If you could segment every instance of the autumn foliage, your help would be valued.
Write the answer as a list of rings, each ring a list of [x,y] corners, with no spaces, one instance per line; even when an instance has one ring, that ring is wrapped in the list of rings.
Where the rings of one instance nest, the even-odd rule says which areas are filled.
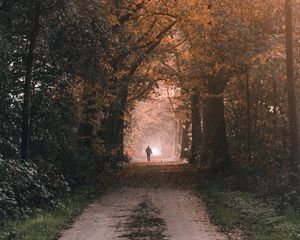
[[[229,1],[213,0],[172,0],[164,1],[136,0],[120,1],[116,0],[82,1],[59,0],[55,1],[0,1],[0,123],[0,159],[15,159],[53,166],[73,185],[92,182],[134,155],[135,147],[144,148],[137,140],[151,135],[153,130],[163,143],[171,136],[168,157],[185,157],[200,168],[207,169],[212,176],[225,177],[235,174],[245,178],[249,186],[263,191],[284,190],[289,186],[291,176],[299,173],[291,167],[289,141],[287,88],[286,81],[286,64],[284,0],[233,0]],[[295,66],[299,69],[299,24],[295,26]],[[146,110],[152,107],[156,110],[155,120],[146,117]],[[294,16],[299,15],[299,1],[295,1]],[[158,135],[162,127],[164,136]],[[142,114],[144,121],[139,121]]]

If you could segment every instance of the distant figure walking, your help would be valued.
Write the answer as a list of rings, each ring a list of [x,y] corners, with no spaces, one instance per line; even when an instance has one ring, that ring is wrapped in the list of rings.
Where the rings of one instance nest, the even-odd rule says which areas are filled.
[[[147,159],[149,163],[150,159],[152,153],[152,149],[148,146],[146,149]]]

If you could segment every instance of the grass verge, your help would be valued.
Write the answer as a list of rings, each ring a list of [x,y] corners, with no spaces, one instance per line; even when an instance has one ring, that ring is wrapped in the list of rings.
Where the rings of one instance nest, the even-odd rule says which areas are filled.
[[[72,194],[72,196],[65,200],[63,204],[56,208],[52,210],[42,210],[38,213],[32,216],[27,219],[12,221],[7,222],[0,226],[0,240],[48,240],[57,239],[59,232],[69,224],[70,224],[75,217],[80,214],[89,201],[90,192],[86,189],[81,189]]]
[[[200,190],[203,195],[213,220],[217,225],[221,226],[222,229],[228,232],[234,229],[243,227],[245,233],[249,240],[300,240],[300,218],[292,211],[285,211],[285,213],[279,213],[276,207],[280,204],[277,199],[266,198],[254,193],[227,190],[215,183],[210,183],[205,186],[201,186]]]

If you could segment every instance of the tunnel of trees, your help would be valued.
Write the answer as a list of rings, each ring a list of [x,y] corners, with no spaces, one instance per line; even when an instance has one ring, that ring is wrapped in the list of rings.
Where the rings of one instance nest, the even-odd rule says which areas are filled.
[[[298,1],[292,6],[290,0],[242,0],[205,0],[201,1],[185,0],[152,1],[148,0],[86,0],[82,1],[64,0],[30,0],[10,1],[0,0],[0,177],[0,215],[0,219],[8,215],[20,214],[21,208],[33,204],[54,204],[55,200],[65,194],[69,188],[91,183],[122,162],[143,158],[146,145],[152,145],[157,159],[173,159],[184,158],[209,172],[213,176],[227,176],[240,173],[252,188],[259,188],[267,191],[293,189],[299,186],[299,153],[298,129],[300,118],[300,103],[297,110],[297,98],[300,94],[299,88],[300,40],[300,6]],[[16,190],[35,190],[25,198],[16,195]],[[19,182],[14,179],[23,179]]]

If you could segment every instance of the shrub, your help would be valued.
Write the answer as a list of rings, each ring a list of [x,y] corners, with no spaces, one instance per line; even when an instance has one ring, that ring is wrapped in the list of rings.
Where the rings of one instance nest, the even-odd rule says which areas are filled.
[[[16,218],[21,216],[25,216],[31,213],[41,207],[53,207],[59,204],[61,198],[62,198],[68,194],[70,190],[68,185],[63,176],[58,174],[53,167],[49,166],[41,168],[31,161],[23,161],[16,159],[3,159],[0,155],[0,222],[9,218]]]

